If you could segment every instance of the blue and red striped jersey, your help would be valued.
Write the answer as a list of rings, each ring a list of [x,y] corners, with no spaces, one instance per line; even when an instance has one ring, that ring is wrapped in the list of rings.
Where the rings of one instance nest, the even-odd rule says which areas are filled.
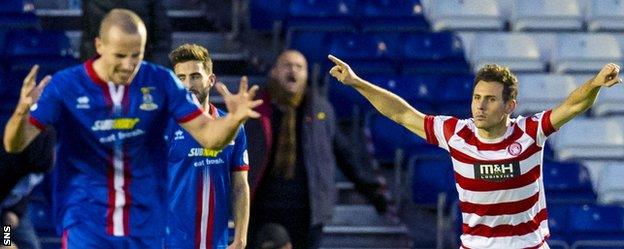
[[[201,109],[194,102],[192,96],[170,70],[142,61],[138,72],[130,84],[126,86],[115,85],[98,77],[93,68],[93,59],[83,64],[63,70],[55,74],[38,101],[31,109],[30,122],[42,130],[47,124],[55,127],[58,133],[56,163],[54,170],[54,209],[59,231],[75,223],[85,221],[113,236],[163,236],[165,231],[166,189],[166,143],[162,138],[169,120],[173,118],[179,122],[185,122],[202,114]]]
[[[221,150],[211,150],[203,148],[193,137],[175,122],[171,122],[167,132],[166,140],[169,142],[168,185],[169,192],[168,199],[166,248],[227,248],[229,235],[228,230],[228,222],[230,215],[230,173],[238,171],[245,171],[249,169],[248,162],[246,138],[242,125],[235,139],[227,146]],[[211,105],[210,113],[213,118],[225,115],[222,111]]]

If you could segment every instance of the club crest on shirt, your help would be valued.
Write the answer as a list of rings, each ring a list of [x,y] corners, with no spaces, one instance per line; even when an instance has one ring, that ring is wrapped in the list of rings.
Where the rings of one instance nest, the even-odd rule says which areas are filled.
[[[79,109],[89,109],[90,107],[89,102],[89,98],[86,96],[82,96],[76,99],[77,103],[76,108]]]
[[[142,104],[138,107],[142,110],[146,111],[150,111],[154,110],[158,108],[158,105],[153,102],[153,98],[151,94],[151,91],[155,89],[154,87],[143,87],[140,89],[143,95],[142,100]]]
[[[507,150],[510,155],[514,156],[518,156],[522,151],[522,145],[520,143],[516,142],[513,143],[507,147]]]
[[[520,167],[519,162],[514,162],[494,164],[474,164],[475,179],[479,179],[498,182],[514,178],[520,176]]]

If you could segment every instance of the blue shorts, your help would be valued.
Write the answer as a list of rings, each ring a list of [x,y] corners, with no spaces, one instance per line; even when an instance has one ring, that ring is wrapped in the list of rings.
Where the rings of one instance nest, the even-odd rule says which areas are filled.
[[[68,227],[63,231],[62,242],[62,248],[65,249],[117,249],[141,249],[145,248],[150,249],[160,249],[164,248],[164,240],[162,237],[152,236],[139,237],[133,236],[114,236],[106,234],[103,229],[95,229],[87,224],[83,223],[78,223]]]

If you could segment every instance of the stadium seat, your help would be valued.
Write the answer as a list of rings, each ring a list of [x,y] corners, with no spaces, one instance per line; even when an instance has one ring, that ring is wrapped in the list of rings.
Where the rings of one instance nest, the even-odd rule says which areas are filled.
[[[25,0],[4,0],[0,6],[0,29],[9,29],[30,28],[34,28],[38,27],[38,19],[34,12],[34,6],[33,1]]]
[[[398,77],[398,81],[390,80],[382,78],[374,79],[377,80],[376,84],[398,95],[404,99],[415,108],[424,113],[432,113],[434,109],[432,103],[436,98],[435,94],[439,83],[439,75],[433,75],[423,74],[419,75],[414,74],[410,75],[403,75],[402,77]]]
[[[288,0],[249,0],[250,23],[252,28],[256,30],[265,31],[270,31],[274,28],[275,22],[279,21],[283,21],[287,16],[287,12]]]
[[[362,117],[374,107],[358,92],[353,87],[344,85],[345,84],[339,82],[333,77],[326,75],[329,86],[328,96],[334,108],[336,115],[339,119],[343,119],[356,118],[356,113]],[[362,77],[373,83],[376,83],[377,77],[389,78],[393,76],[373,75],[362,75]]]
[[[445,30],[502,30],[504,27],[504,21],[501,15],[496,0],[438,0],[431,1],[430,16],[430,21],[432,25],[432,29],[436,31]]]
[[[63,32],[51,31],[23,30],[15,30],[7,34],[6,47],[3,54],[9,57],[40,56],[73,56],[72,48],[69,40]]]
[[[555,240],[565,242],[567,239],[569,216],[568,212],[569,206],[574,204],[558,203],[552,203],[548,202],[547,205],[548,217],[548,221],[549,229],[551,237],[548,243],[550,247],[551,245],[550,241]],[[550,201],[549,196],[547,196],[547,200]]]
[[[462,43],[458,36],[450,32],[437,32],[435,33],[406,33],[402,35],[402,48],[401,52],[403,56],[403,73],[407,74],[430,73],[435,73],[439,74],[446,73],[469,73],[469,67],[464,57],[464,52]]]
[[[624,207],[618,206],[581,205],[577,206],[571,206],[569,209],[569,226],[570,238],[576,241],[593,240],[622,240],[624,237]]]
[[[320,30],[353,30],[354,26],[353,22],[356,3],[356,0],[290,0],[286,28],[289,31],[293,29]]]
[[[336,33],[314,30],[293,30],[287,34],[286,41],[286,46],[289,48],[298,50],[305,55],[308,60],[308,63],[311,64],[315,62],[319,62],[326,63],[327,59],[327,55],[329,52],[327,44],[325,38],[328,34],[333,35]]]
[[[624,31],[624,1],[614,0],[616,1],[592,0],[588,7],[587,16],[586,14],[587,29],[590,31]]]
[[[450,158],[446,152],[440,149],[441,153],[431,155],[428,157],[412,158],[409,162],[408,166],[411,171],[412,200],[414,203],[426,205],[435,205],[438,200],[438,195],[445,192],[447,201],[458,199],[455,187],[454,172],[452,163]]]
[[[593,190],[589,172],[583,165],[576,162],[560,162],[548,160],[545,159],[543,167],[543,179],[546,196],[548,201],[552,203],[594,203],[596,200],[596,195]]]
[[[423,14],[423,7],[420,0],[364,0],[362,1],[358,1],[359,8],[358,19],[358,26],[362,28],[365,31],[425,31],[429,29],[429,25]]]
[[[397,72],[394,60],[396,58],[399,51],[397,51],[399,39],[399,34],[390,32],[378,32],[374,33],[333,33],[329,39],[328,43],[329,49],[329,53],[348,62],[355,71],[361,73],[381,73],[390,74]],[[331,63],[331,62],[325,59],[326,63]]]
[[[554,108],[568,96],[576,87],[576,82],[574,77],[568,75],[546,74],[518,74],[518,104],[516,107],[515,114],[522,115],[528,115]]]
[[[575,159],[620,159],[624,158],[624,131],[621,124],[615,119],[596,118],[592,119],[585,119],[577,117],[564,125],[551,139],[553,147],[559,160]]]
[[[616,85],[615,87],[607,88],[601,90],[599,95],[593,106],[591,107],[591,111],[592,115],[596,116],[615,115],[619,115],[624,114],[624,88],[620,86]]]
[[[74,56],[74,53],[69,40],[63,32],[53,31],[21,30],[15,30],[8,33],[5,49],[3,54],[7,60],[12,61],[7,66],[6,71],[9,72],[7,79],[10,84],[21,83],[23,78],[34,64],[40,64],[39,78],[48,74],[52,74],[58,70],[80,63]]]
[[[432,99],[435,109],[435,115],[448,115],[460,118],[467,118],[471,117],[471,111],[470,107],[474,82],[474,75],[468,74],[461,74],[457,75],[453,75],[445,77],[441,77],[436,91]]]
[[[542,72],[546,69],[545,65],[540,59],[540,51],[535,41],[529,34],[515,33],[490,33],[492,34],[478,35],[473,43],[470,59],[475,72],[485,65],[494,63],[512,68],[514,72],[518,73],[529,72]]]
[[[610,62],[618,62],[622,60],[622,54],[621,49],[615,37],[609,34],[565,34],[558,37],[558,41],[553,53],[552,62],[553,71],[560,73],[568,72],[575,73],[594,73],[600,70],[606,64]]]
[[[624,204],[624,182],[621,180],[624,179],[624,164],[621,162],[612,162],[604,165],[600,178],[599,183],[597,190],[598,194],[599,202],[605,204]]]
[[[382,115],[376,112],[374,112],[367,116],[366,125],[369,129],[371,134],[371,138],[374,146],[374,150],[375,158],[382,163],[390,163],[394,162],[395,154],[396,150],[400,148],[406,148],[414,146],[423,145],[427,142],[402,126]]]
[[[581,30],[583,26],[583,19],[581,10],[576,0],[515,0],[514,3],[510,20],[513,30],[518,31],[526,31],[541,30],[545,31],[554,30]]]

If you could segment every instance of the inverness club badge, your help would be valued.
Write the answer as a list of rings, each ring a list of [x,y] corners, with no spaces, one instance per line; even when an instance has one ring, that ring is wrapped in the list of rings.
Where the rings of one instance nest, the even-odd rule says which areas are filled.
[[[143,95],[142,100],[142,104],[138,107],[142,110],[146,111],[150,111],[154,110],[158,108],[158,105],[153,102],[153,98],[151,94],[150,94],[153,89],[154,91],[154,87],[143,87],[140,89]]]

